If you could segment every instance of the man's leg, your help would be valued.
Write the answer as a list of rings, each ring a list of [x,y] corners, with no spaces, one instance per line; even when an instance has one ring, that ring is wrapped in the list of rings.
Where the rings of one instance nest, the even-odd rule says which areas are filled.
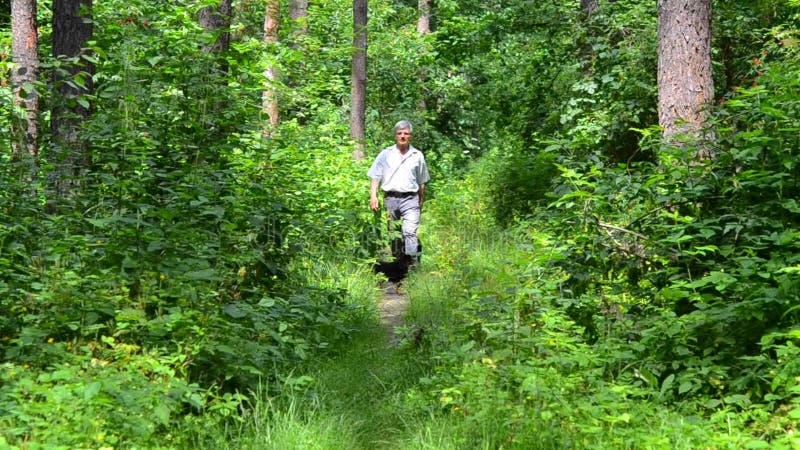
[[[405,245],[403,237],[398,225],[400,225],[396,222],[402,218],[400,210],[402,199],[395,197],[385,197],[384,202],[388,217],[387,224],[387,229],[389,233],[391,254],[394,258],[399,260],[403,257]]]
[[[419,197],[415,195],[410,197],[404,198],[400,206],[400,214],[402,218],[402,229],[404,245],[404,253],[414,261],[418,261],[419,251],[419,242],[417,236],[417,232],[420,220],[420,214]]]

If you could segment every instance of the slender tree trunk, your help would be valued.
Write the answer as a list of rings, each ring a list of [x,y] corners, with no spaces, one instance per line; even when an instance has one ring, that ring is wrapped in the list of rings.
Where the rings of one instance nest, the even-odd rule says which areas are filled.
[[[307,21],[308,11],[308,0],[291,0],[289,11],[290,18],[293,24],[293,33],[294,37],[307,35],[308,29]],[[296,39],[293,39],[293,45],[296,45]]]
[[[232,12],[231,0],[221,0],[216,7],[210,6],[201,9],[198,14],[198,22],[201,27],[218,35],[213,43],[208,44],[203,47],[203,51],[207,53],[221,54],[229,50],[231,39],[230,29]],[[223,59],[220,59],[220,68],[223,72],[227,71],[227,65]]]
[[[350,119],[351,137],[355,142],[356,146],[352,157],[357,160],[364,159],[366,155],[365,148],[366,144],[365,133],[366,126],[365,122],[366,112],[366,94],[367,38],[368,0],[353,0],[353,51],[351,85],[351,108]]]
[[[424,35],[431,33],[430,22],[430,0],[418,0],[418,13],[417,30],[419,34]]]
[[[54,71],[53,80],[56,90],[51,111],[50,121],[53,143],[52,162],[55,166],[50,183],[55,191],[55,200],[69,196],[70,192],[77,183],[77,178],[81,167],[87,166],[89,158],[86,145],[79,136],[80,129],[91,113],[89,104],[85,97],[93,91],[93,83],[94,65],[86,59],[79,59],[84,51],[83,46],[92,36],[92,0],[53,0],[53,58],[61,61],[60,67]]]
[[[418,11],[417,32],[423,37],[431,33],[430,22],[430,0],[418,0]],[[428,93],[426,88],[428,79],[428,73],[427,68],[423,64],[419,69],[419,85],[421,88],[420,98],[418,104],[418,111],[424,111],[427,109],[427,97]],[[427,44],[426,42],[423,52],[426,53],[428,52]]]
[[[581,10],[585,17],[590,17],[596,12],[599,7],[599,0],[581,0]]]
[[[599,7],[599,0],[581,0],[581,17],[583,25],[585,28],[585,35],[582,35],[578,44],[579,48],[581,70],[585,76],[591,76],[596,56],[592,46],[596,33],[592,23],[592,17],[597,11]]]
[[[14,105],[25,110],[24,118],[18,118],[16,112],[12,124],[12,159],[19,160],[25,156],[36,157],[38,153],[38,144],[40,135],[39,114],[39,97],[35,84],[38,79],[39,70],[37,16],[36,0],[11,0],[12,41],[12,60],[16,63],[11,75]]]
[[[277,91],[277,87],[279,80],[279,71],[277,66],[271,64],[265,69],[264,74],[265,80],[262,95],[262,110],[268,117],[268,125],[265,125],[263,134],[270,137],[279,124],[279,107]],[[279,22],[280,5],[279,0],[268,0],[266,10],[264,26],[264,41],[269,47],[278,42]]]
[[[663,130],[663,136],[668,137],[678,134],[686,134],[698,137],[709,137],[701,135],[707,127],[708,107],[713,101],[714,89],[712,76],[711,41],[711,0],[658,0],[658,99],[659,123]],[[697,157],[709,157],[706,153]]]

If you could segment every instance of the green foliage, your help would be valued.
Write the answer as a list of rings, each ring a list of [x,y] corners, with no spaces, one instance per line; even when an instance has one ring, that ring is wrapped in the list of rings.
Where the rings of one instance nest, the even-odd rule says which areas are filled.
[[[26,365],[6,363],[2,366],[0,394],[0,423],[4,431],[1,443],[12,448],[95,448],[121,445],[166,448],[180,445],[182,437],[170,432],[176,425],[199,421],[199,416],[186,415],[187,411],[204,412],[203,421],[218,421],[235,412],[241,396],[229,394],[220,395],[185,381],[186,355],[170,355],[155,351],[146,352],[134,345],[118,343],[114,338],[103,336],[101,341],[83,346],[74,354],[69,343],[48,342],[40,345],[42,352],[62,354],[66,360],[45,370],[36,370]]]
[[[449,206],[454,197],[443,195],[430,203],[429,212],[439,217],[441,207],[452,221],[435,221],[427,231],[437,253],[430,271],[412,279],[411,327],[424,330],[419,361],[426,362],[434,374],[420,380],[420,390],[412,399],[447,420],[449,433],[439,439],[453,441],[456,448],[564,448],[694,448],[701,445],[732,449],[749,441],[747,434],[734,430],[726,432],[710,419],[683,420],[679,411],[670,407],[664,394],[673,389],[671,380],[651,386],[632,375],[647,370],[631,365],[614,374],[612,368],[622,353],[631,352],[627,343],[609,339],[593,345],[585,337],[585,328],[578,326],[565,310],[562,286],[569,275],[559,267],[569,249],[558,236],[537,230],[533,222],[522,222],[510,232],[492,228],[463,229],[461,220],[476,222],[475,210]],[[452,193],[468,196],[477,186],[459,183]],[[608,326],[622,327],[630,324],[609,316]],[[458,239],[456,249],[443,245]],[[458,266],[447,263],[452,257],[459,261]],[[438,259],[439,252],[448,252],[446,257]]]
[[[657,146],[658,162],[614,167],[603,157],[577,162],[565,159],[557,192],[561,197],[552,206],[552,231],[569,244],[560,266],[570,275],[560,288],[567,297],[558,301],[570,317],[584,327],[584,336],[604,352],[605,374],[615,380],[658,391],[658,398],[677,404],[696,400],[710,411],[738,411],[758,424],[756,434],[779,445],[793,441],[779,425],[788,421],[796,403],[792,378],[797,376],[796,367],[781,356],[793,352],[793,334],[797,321],[797,284],[793,269],[797,264],[796,178],[797,112],[788,97],[796,82],[783,77],[797,62],[793,47],[779,43],[762,54],[766,57],[752,62],[760,73],[757,85],[738,89],[718,114],[716,160],[696,161],[699,143],[687,142],[678,147]]]
[[[6,32],[7,27],[0,27],[0,101],[5,105],[12,105],[12,92],[10,83],[11,57],[11,40],[10,33]],[[0,114],[0,132],[4,136],[11,136],[11,117],[12,111],[4,108]],[[3,151],[0,154],[0,161],[6,162],[10,156],[10,147],[11,145],[10,138],[0,141],[0,147]]]
[[[380,4],[371,9],[368,125],[370,154],[391,142],[390,126],[403,117],[415,123],[415,143],[428,154],[435,180],[423,227],[428,273],[412,276],[413,304],[407,338],[394,356],[406,357],[404,370],[383,373],[371,366],[384,354],[372,348],[357,375],[339,367],[330,381],[348,395],[341,405],[352,416],[367,408],[381,411],[369,425],[322,419],[318,430],[330,447],[356,447],[362,432],[374,436],[397,415],[410,423],[427,416],[414,443],[431,448],[588,448],[797,447],[791,431],[798,417],[798,328],[800,296],[798,246],[798,47],[796,2],[723,2],[715,6],[715,80],[721,105],[714,112],[714,142],[664,146],[655,139],[656,17],[644,1],[603,2],[589,18],[572,2],[521,3],[498,1],[436,3],[432,35],[416,34],[414,4]],[[307,35],[298,36],[296,25],[283,27],[278,44],[262,43],[263,4],[249,0],[237,3],[232,49],[216,56],[198,50],[215,38],[196,23],[200,4],[111,0],[94,6],[95,32],[87,58],[97,66],[93,94],[68,100],[92,107],[93,114],[78,131],[87,148],[62,148],[45,133],[38,167],[17,166],[0,156],[0,428],[0,445],[22,448],[186,447],[201,428],[223,429],[252,413],[253,448],[279,434],[287,446],[306,444],[305,425],[324,415],[311,388],[301,395],[313,414],[292,413],[297,404],[261,410],[239,393],[264,385],[296,395],[315,381],[291,371],[307,370],[324,355],[364,356],[342,350],[355,328],[374,326],[375,278],[364,267],[385,246],[384,223],[366,207],[366,164],[352,161],[346,121],[352,38],[348,2],[310,4]],[[282,125],[267,138],[262,134],[263,69],[278,66]],[[0,12],[0,104],[11,105],[9,32]],[[40,90],[45,108],[58,101],[50,76],[64,64],[44,56]],[[41,10],[41,55],[50,54],[49,9]],[[0,135],[9,136],[12,107],[0,112]],[[64,154],[78,161],[76,172],[63,171]],[[710,150],[715,159],[697,161],[698,150]],[[481,154],[485,159],[468,170],[468,162]],[[357,401],[366,386],[372,397]]]
[[[542,151],[529,155],[510,149],[506,150],[510,153],[503,155],[489,155],[486,179],[488,201],[494,217],[502,225],[508,225],[516,217],[529,215],[539,208],[549,203],[551,199],[552,184],[558,173],[555,162],[556,157],[553,153]]]
[[[91,102],[95,112],[79,131],[90,147],[82,164],[70,180],[75,189],[67,195],[54,191],[49,179],[61,163],[49,149],[42,152],[39,178],[24,179],[7,163],[0,168],[0,201],[0,356],[9,364],[0,399],[0,422],[10,431],[6,444],[64,448],[104,446],[99,437],[110,446],[181,447],[185,438],[171,433],[180,427],[185,433],[237,414],[245,397],[239,395],[261,382],[287,378],[291,368],[325,353],[331,344],[350,334],[350,322],[364,313],[351,294],[334,284],[317,287],[302,262],[339,252],[353,259],[372,256],[383,229],[366,205],[366,167],[353,161],[339,105],[347,87],[346,45],[307,68],[314,76],[284,104],[301,112],[269,140],[261,135],[260,98],[264,48],[259,39],[242,39],[224,57],[230,72],[222,71],[218,57],[197,51],[209,38],[196,23],[197,7],[161,2],[108,2],[94,7],[95,35],[91,45],[97,69],[94,94],[78,100]],[[327,30],[307,37],[308,46],[342,45]],[[287,67],[300,67],[298,52],[289,48],[272,49]],[[69,411],[58,424],[48,418],[47,406],[57,402]],[[4,58],[0,67],[4,78],[8,64]],[[4,83],[0,95],[11,93]]]

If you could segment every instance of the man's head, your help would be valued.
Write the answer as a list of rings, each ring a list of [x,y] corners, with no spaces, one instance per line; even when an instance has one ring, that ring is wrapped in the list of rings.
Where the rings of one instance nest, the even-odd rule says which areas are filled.
[[[400,120],[402,121],[397,122],[394,128],[395,134],[396,143],[401,149],[405,149],[409,144],[410,139],[412,134],[413,127],[411,123],[405,120]]]
[[[413,126],[409,121],[405,120],[401,120],[396,123],[394,127],[394,131],[396,132],[400,129],[406,129],[410,132],[414,131],[413,130]]]

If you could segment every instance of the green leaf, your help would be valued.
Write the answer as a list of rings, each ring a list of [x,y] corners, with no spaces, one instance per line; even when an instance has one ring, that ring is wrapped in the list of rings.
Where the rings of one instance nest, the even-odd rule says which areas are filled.
[[[265,307],[271,307],[275,305],[275,299],[267,297],[264,297],[259,301],[258,306]]]
[[[99,218],[86,218],[85,220],[94,226],[98,228],[104,228],[115,221],[116,221],[116,217],[112,216],[111,217]]]
[[[713,285],[716,290],[722,292],[729,286],[737,282],[738,279],[726,273],[718,271],[712,271],[712,272],[698,280],[687,284],[687,287],[696,288],[704,287],[710,284]]]
[[[655,376],[646,368],[643,367],[638,369],[634,369],[634,376],[644,381],[649,386],[654,386],[657,384],[657,380]]]
[[[765,441],[759,440],[757,441],[749,441],[745,446],[746,449],[762,449],[769,448],[771,447],[769,443]]]
[[[800,214],[800,205],[798,205],[798,202],[794,199],[785,199],[780,203],[783,208],[793,213],[797,213]]]
[[[248,315],[247,313],[241,310],[236,304],[231,303],[223,306],[223,312],[229,316],[236,319],[242,318]]]
[[[671,388],[675,378],[675,374],[670,374],[662,383],[660,393],[662,396]]]
[[[187,272],[184,275],[185,278],[192,280],[209,280],[215,277],[215,271],[212,267],[207,269]]]
[[[94,397],[101,389],[102,385],[99,381],[93,381],[86,385],[84,392],[84,399],[88,401]]]
[[[166,426],[169,425],[170,417],[170,412],[167,406],[163,404],[159,404],[155,406],[153,412],[154,414],[161,424]]]
[[[735,404],[741,406],[745,406],[750,404],[750,400],[746,395],[738,394],[728,396],[724,397],[725,403],[730,404]]]
[[[160,61],[164,59],[164,57],[160,55],[159,55],[148,58],[147,60],[150,65],[153,66],[157,65]]]

